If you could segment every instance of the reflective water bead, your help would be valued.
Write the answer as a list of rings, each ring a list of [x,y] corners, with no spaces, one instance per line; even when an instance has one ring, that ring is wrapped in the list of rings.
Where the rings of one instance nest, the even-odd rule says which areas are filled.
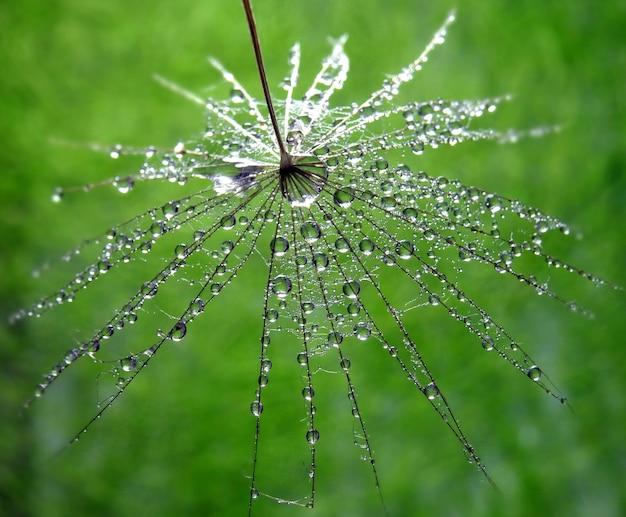
[[[494,349],[494,342],[493,338],[489,337],[485,337],[481,342],[482,346],[485,350],[490,351]]]
[[[343,337],[340,331],[331,331],[328,336],[328,340],[327,341],[330,346],[338,347],[341,343],[343,341]]]
[[[432,400],[439,396],[440,392],[438,388],[434,382],[431,382],[431,383],[424,387],[424,393],[429,400]]]
[[[302,236],[307,242],[312,243],[317,241],[321,237],[322,233],[320,228],[318,224],[314,221],[310,221],[302,224],[300,228],[300,232]]]
[[[350,249],[350,245],[348,241],[344,238],[340,237],[335,242],[335,247],[337,251],[341,253],[345,253],[349,251]]]
[[[185,336],[187,332],[187,328],[186,324],[183,320],[179,320],[174,327],[170,330],[169,336],[172,341],[181,341]]]
[[[366,323],[361,322],[357,324],[356,324],[354,328],[355,335],[359,340],[363,341],[367,340],[370,336],[371,335],[371,331],[369,327]]]
[[[328,267],[329,263],[329,258],[324,252],[318,252],[313,255],[313,263],[315,267],[318,271],[324,271]]]
[[[287,296],[291,292],[292,286],[291,279],[284,275],[280,275],[271,281],[271,289],[274,294],[279,297],[283,298]]]
[[[258,417],[262,414],[263,410],[263,404],[259,401],[256,400],[251,403],[250,407],[250,411],[253,416]]]
[[[312,429],[306,432],[306,439],[308,443],[312,445],[316,443],[319,439],[320,435],[318,431],[316,429]]]
[[[360,305],[355,302],[351,302],[346,308],[347,311],[349,315],[355,316],[359,314],[360,310]]]
[[[314,389],[310,386],[305,386],[302,391],[302,395],[305,400],[310,401],[313,399],[315,392],[314,394]]]
[[[270,310],[267,310],[265,315],[269,322],[275,322],[278,318],[279,314],[277,310],[273,309],[268,309]]]
[[[344,283],[342,288],[343,294],[349,298],[357,298],[360,291],[360,286],[359,282],[353,280],[348,282]]]
[[[375,249],[375,245],[374,242],[367,238],[364,239],[359,242],[359,248],[362,253],[366,255],[370,255]]]
[[[282,256],[286,253],[289,248],[289,243],[287,239],[280,236],[273,239],[270,243],[270,248],[273,254],[277,256]]]
[[[120,365],[123,371],[127,372],[131,372],[132,371],[136,368],[137,364],[137,360],[134,356],[130,356],[120,360]]]
[[[542,373],[541,369],[537,366],[533,365],[526,372],[529,378],[534,381],[537,382],[541,380]]]
[[[347,371],[348,371],[351,365],[351,363],[349,359],[345,357],[340,360],[340,366],[342,370]]]
[[[414,247],[413,243],[407,240],[403,240],[396,244],[396,252],[400,258],[404,259],[408,259],[412,256],[414,251]]]
[[[348,208],[354,200],[354,189],[350,188],[342,188],[344,189],[339,189],[335,191],[333,198],[334,203],[338,206],[344,208]]]

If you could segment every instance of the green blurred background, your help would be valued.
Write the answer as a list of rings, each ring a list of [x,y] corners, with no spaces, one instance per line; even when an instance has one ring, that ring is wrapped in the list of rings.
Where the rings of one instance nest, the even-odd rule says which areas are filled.
[[[91,371],[73,373],[24,416],[18,410],[38,380],[73,344],[79,321],[92,326],[110,314],[106,289],[97,298],[12,327],[5,325],[9,313],[59,286],[64,268],[37,280],[29,276],[33,268],[155,202],[134,193],[124,197],[108,189],[70,196],[58,206],[49,202],[52,189],[133,172],[133,162],[113,161],[97,153],[50,144],[50,140],[170,146],[201,131],[204,115],[193,105],[159,86],[150,77],[157,72],[194,91],[209,95],[220,77],[206,63],[207,54],[219,58],[257,97],[260,93],[241,5],[238,1],[25,1],[0,3],[1,258],[0,514],[9,516],[241,515],[246,513],[254,421],[247,411],[256,383],[261,288],[243,281],[193,328],[183,347],[165,350],[79,443],[52,460],[49,455],[86,421],[82,406],[93,408],[97,384]],[[350,79],[336,101],[357,102],[420,52],[449,10],[456,7],[458,17],[443,48],[437,49],[423,72],[403,93],[404,99],[473,98],[511,93],[516,97],[484,124],[521,128],[561,123],[562,133],[505,146],[487,142],[431,151],[411,165],[523,200],[563,219],[584,236],[558,241],[550,252],[618,284],[625,285],[626,122],[626,4],[614,0],[596,3],[558,0],[499,1],[261,0],[254,5],[272,86],[284,76],[289,46],[300,40],[303,52],[302,84],[307,85],[328,49],[326,37],[349,33]],[[432,364],[466,433],[500,489],[494,490],[465,463],[459,446],[425,401],[409,388],[401,372],[365,357],[355,375],[376,458],[388,515],[481,516],[616,516],[626,514],[626,426],[625,293],[591,286],[572,276],[566,293],[597,315],[587,320],[488,271],[479,284],[467,287],[522,343],[568,397],[574,411],[560,405],[501,362],[480,354],[469,337],[443,314],[415,320]],[[357,457],[342,379],[319,376],[318,420],[317,499],[314,511],[260,500],[254,515],[366,516],[384,514],[368,466]],[[275,450],[264,450],[259,467],[260,489],[295,497],[306,495],[306,448],[302,448],[302,423],[288,416],[264,437]],[[272,372],[285,393],[299,393],[301,381],[295,372]],[[161,196],[176,195],[176,186],[162,185]]]

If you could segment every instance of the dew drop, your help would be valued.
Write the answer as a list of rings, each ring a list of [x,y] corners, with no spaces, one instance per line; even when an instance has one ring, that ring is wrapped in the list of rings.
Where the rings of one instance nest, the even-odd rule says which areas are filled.
[[[370,336],[371,335],[371,331],[368,325],[365,323],[359,322],[361,323],[356,324],[354,328],[355,335],[359,340],[363,341],[367,340]]]
[[[534,381],[537,382],[541,380],[542,373],[541,369],[538,366],[534,365],[528,369],[526,373],[529,378]]]
[[[327,342],[329,346],[337,347],[340,345],[343,340],[343,335],[338,331],[331,331],[328,336]]]
[[[439,397],[440,392],[438,388],[434,382],[429,383],[424,389],[424,393],[429,400],[434,400],[438,395]]]
[[[340,366],[342,370],[347,372],[349,369],[351,365],[351,363],[349,359],[345,357],[343,358],[342,358],[340,362]]]
[[[291,291],[292,287],[292,283],[288,276],[280,275],[271,281],[271,289],[274,294],[280,298],[285,298]]]
[[[315,267],[318,271],[325,271],[329,264],[329,259],[326,253],[318,252],[313,255],[313,263]]]
[[[335,248],[338,252],[343,253],[347,253],[350,249],[350,244],[345,238],[341,237],[335,241]]]
[[[396,244],[396,252],[400,258],[405,260],[410,258],[413,254],[414,250],[414,246],[411,242],[407,240],[403,240]]]
[[[321,230],[319,226],[316,222],[311,221],[303,223],[300,228],[300,232],[302,236],[307,242],[311,243],[315,242],[320,238],[322,234]]]
[[[310,401],[312,400],[315,394],[313,388],[309,386],[305,387],[304,387],[302,391],[302,395],[305,400]]]
[[[482,340],[482,346],[485,350],[490,351],[494,349],[494,341],[491,337],[487,337]]]
[[[267,310],[265,315],[269,322],[275,322],[278,318],[279,314],[277,310],[273,309],[268,309],[270,310]]]
[[[275,256],[282,256],[286,253],[289,248],[289,243],[287,239],[279,236],[273,239],[270,243],[270,248],[272,252]]]
[[[375,250],[375,246],[374,242],[367,238],[364,239],[359,242],[359,248],[361,252],[365,255],[369,255]]]
[[[263,404],[259,401],[254,400],[251,404],[250,407],[250,411],[253,416],[258,417],[262,414],[263,410]]]
[[[360,291],[360,286],[359,282],[355,281],[350,281],[343,284],[342,288],[343,294],[349,298],[356,299]]]
[[[308,443],[312,445],[316,443],[319,439],[319,435],[320,436],[318,431],[314,429],[312,429],[306,432],[306,439]]]
[[[338,206],[342,208],[348,208],[354,200],[354,190],[351,188],[347,189],[339,189],[335,191],[333,198],[334,203]]]
[[[187,328],[186,324],[183,320],[179,320],[169,333],[169,338],[173,341],[181,341],[185,336],[187,332]]]
[[[307,354],[303,352],[297,354],[297,362],[302,366],[307,366],[308,362]]]
[[[120,360],[120,365],[123,371],[127,372],[131,372],[135,369],[137,365],[137,361],[135,357],[134,356],[130,356]]]

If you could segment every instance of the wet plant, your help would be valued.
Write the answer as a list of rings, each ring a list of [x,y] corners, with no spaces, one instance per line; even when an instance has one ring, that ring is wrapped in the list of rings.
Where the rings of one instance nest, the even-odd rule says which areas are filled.
[[[65,257],[71,263],[86,259],[87,264],[55,292],[15,315],[15,319],[39,315],[81,298],[86,290],[118,270],[135,266],[146,276],[136,281],[135,292],[94,331],[70,349],[39,383],[35,397],[40,397],[72,366],[90,361],[97,365],[100,400],[95,416],[75,435],[74,442],[110,407],[161,349],[175,342],[193,339],[193,325],[198,318],[211,318],[225,290],[237,289],[237,277],[249,260],[260,255],[266,264],[265,290],[258,294],[261,305],[257,376],[249,407],[254,448],[250,475],[249,510],[260,496],[312,508],[315,496],[316,450],[323,437],[316,425],[315,389],[327,370],[342,376],[354,421],[354,443],[371,468],[374,484],[380,483],[364,412],[353,377],[350,351],[361,344],[381,349],[455,436],[470,461],[489,479],[484,465],[459,424],[440,385],[430,371],[411,322],[413,310],[433,308],[450,316],[450,325],[461,325],[474,335],[477,348],[498,357],[556,399],[566,402],[547,376],[505,328],[463,290],[463,269],[475,263],[513,278],[540,294],[579,311],[578,305],[561,297],[544,279],[547,270],[562,270],[602,285],[603,281],[544,252],[543,241],[549,233],[569,234],[567,225],[525,203],[419,170],[419,155],[436,147],[480,140],[510,141],[543,134],[549,130],[499,131],[475,127],[479,118],[494,111],[507,97],[475,100],[397,103],[398,93],[425,64],[431,51],[443,42],[454,15],[450,15],[421,54],[366,99],[347,106],[332,107],[331,97],[348,79],[349,62],[344,50],[346,37],[337,38],[312,85],[301,94],[298,88],[300,48],[295,44],[288,57],[290,69],[280,86],[283,98],[271,95],[249,0],[244,5],[265,100],[256,101],[220,62],[210,61],[232,90],[228,101],[207,100],[161,77],[159,82],[205,109],[208,120],[203,134],[165,150],[153,148],[134,150],[117,146],[109,150],[112,158],[141,153],[145,158],[138,172],[106,181],[125,195],[142,181],[162,181],[169,188],[199,186],[143,213],[82,244]],[[308,448],[309,494],[298,500],[279,498],[258,483],[266,394],[272,375],[272,357],[278,347],[293,350],[293,367],[302,375],[303,442]],[[116,349],[136,325],[154,325],[154,341],[134,343],[134,352],[121,354]],[[148,258],[168,247],[168,259],[148,265]],[[58,190],[53,197],[59,202],[68,191]],[[173,285],[186,296],[171,296]]]

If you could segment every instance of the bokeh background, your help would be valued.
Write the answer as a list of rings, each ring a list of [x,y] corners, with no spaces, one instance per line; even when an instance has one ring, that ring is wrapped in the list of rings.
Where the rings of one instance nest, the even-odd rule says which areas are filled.
[[[203,115],[195,106],[159,86],[151,77],[155,72],[207,96],[220,78],[206,63],[207,54],[219,58],[256,96],[261,95],[243,14],[239,1],[123,1],[28,0],[0,3],[0,233],[0,340],[0,514],[10,516],[245,515],[254,423],[247,410],[255,388],[262,290],[243,281],[196,325],[183,346],[165,350],[78,444],[53,457],[53,452],[85,422],[85,406],[92,409],[99,383],[88,369],[67,376],[51,394],[22,415],[19,408],[39,379],[73,344],[80,321],[92,326],[110,313],[109,293],[15,326],[6,325],[9,313],[57,287],[67,272],[61,264],[38,280],[29,272],[43,263],[155,202],[139,192],[123,197],[110,189],[72,195],[59,205],[49,202],[53,189],[130,173],[134,165],[88,151],[50,143],[54,139],[87,143],[171,146],[203,129]],[[626,5],[622,2],[473,0],[428,2],[418,0],[304,1],[261,0],[254,5],[272,86],[285,74],[288,48],[299,40],[303,50],[302,84],[311,79],[328,48],[326,37],[349,33],[350,79],[335,101],[361,101],[389,75],[416,57],[452,7],[458,12],[445,46],[436,50],[424,71],[403,91],[404,99],[473,98],[511,93],[515,98],[485,123],[500,128],[560,124],[563,132],[513,145],[471,144],[428,152],[411,165],[525,201],[561,218],[583,236],[555,241],[550,251],[572,263],[625,287],[626,228],[626,90]],[[373,445],[387,511],[390,516],[526,516],[531,514],[611,517],[625,514],[626,420],[626,294],[606,287],[597,288],[571,276],[566,293],[597,315],[589,320],[490,272],[468,287],[519,340],[568,397],[572,410],[559,404],[505,365],[480,353],[472,339],[444,314],[415,319],[434,371],[472,444],[477,448],[499,490],[492,489],[465,461],[459,446],[425,401],[409,388],[401,373],[373,359],[363,359],[355,376]],[[342,380],[328,374],[317,401],[321,438],[318,448],[316,508],[310,511],[261,499],[253,515],[363,516],[384,514],[368,465],[357,458]],[[275,427],[259,465],[260,488],[294,497],[306,495],[306,449],[302,447],[302,423],[288,416]],[[294,372],[273,373],[285,392],[299,393],[301,382],[294,362]],[[176,187],[166,184],[153,196],[176,195]]]

